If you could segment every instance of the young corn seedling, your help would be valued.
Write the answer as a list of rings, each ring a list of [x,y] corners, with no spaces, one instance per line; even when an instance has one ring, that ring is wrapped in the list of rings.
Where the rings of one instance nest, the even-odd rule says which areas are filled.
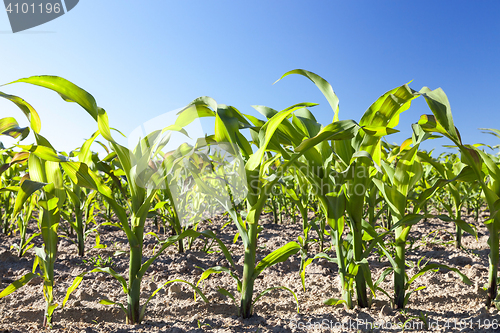
[[[15,196],[12,194],[19,192],[19,186],[15,185],[21,181],[20,172],[26,170],[29,153],[23,152],[19,152],[15,153],[12,149],[5,149],[0,141],[0,207],[3,207],[3,215],[0,211],[0,229],[3,225],[3,232],[7,233],[10,228],[11,221],[15,203]],[[20,240],[19,244],[15,244],[11,247],[17,248],[19,257],[22,257],[34,244],[30,243],[33,238],[39,236],[39,233],[34,233],[26,240],[28,224],[31,218],[36,205],[36,200],[33,198],[28,198],[29,203],[22,211],[17,221],[17,225],[20,236]],[[9,117],[0,119],[0,135],[7,135],[22,140],[29,131],[28,127],[23,129],[18,127],[17,122],[14,118]]]
[[[61,212],[64,217],[68,222],[70,226],[70,233],[75,232],[76,236],[76,243],[79,257],[83,257],[85,253],[85,242],[89,234],[93,232],[96,234],[96,249],[104,246],[99,243],[100,237],[96,227],[91,229],[88,227],[93,219],[93,207],[96,200],[97,191],[90,190],[75,183],[66,174],[65,181],[65,188],[69,199],[67,205],[67,210]],[[71,152],[72,157],[76,155],[79,161],[92,168],[96,169],[95,157],[89,148],[101,132],[98,131],[93,134],[91,138],[85,141],[81,148],[76,152]]]
[[[40,217],[39,217],[41,232],[44,243],[43,248],[35,248],[36,257],[33,267],[33,272],[26,275],[8,287],[0,294],[0,298],[6,296],[24,285],[37,275],[43,279],[43,291],[46,302],[46,308],[44,318],[44,325],[51,326],[52,315],[58,304],[54,302],[53,292],[54,280],[54,266],[57,255],[58,236],[57,231],[60,220],[60,212],[66,198],[62,182],[62,174],[59,164],[59,159],[56,154],[51,148],[44,146],[24,146],[23,148],[31,151],[28,161],[31,180],[27,180],[22,181],[16,199],[16,204],[13,216],[16,217],[26,200],[36,191],[41,191],[37,201]],[[34,273],[38,265],[41,269],[41,273]]]
[[[11,149],[0,149],[0,188],[4,188],[0,192],[0,206],[2,209],[0,212],[0,231],[7,235],[12,233],[15,226],[15,222],[11,218],[14,208],[15,202],[16,184],[18,184],[21,178],[21,174],[27,167],[27,154],[22,152],[18,154]],[[15,135],[16,139],[19,136]],[[5,118],[0,121],[7,119]]]
[[[259,218],[273,187],[284,172],[303,156],[309,157],[318,154],[314,147],[324,140],[351,137],[356,126],[352,121],[333,123],[315,134],[310,136],[304,133],[305,128],[302,124],[300,131],[286,118],[293,117],[291,113],[314,105],[309,103],[298,104],[279,112],[269,108],[259,106],[254,107],[268,118],[267,123],[247,115],[253,125],[234,107],[219,105],[210,98],[203,97],[196,100],[191,104],[196,106],[196,113],[187,110],[179,114],[176,124],[180,127],[186,126],[194,116],[212,116],[216,118],[214,140],[219,144],[225,145],[231,154],[238,154],[239,150],[245,163],[245,173],[248,192],[246,196],[247,203],[246,220],[242,220],[240,215],[231,206],[226,208],[237,227],[245,249],[243,275],[241,282],[241,292],[240,313],[243,318],[251,317],[254,300],[253,295],[255,280],[265,269],[277,263],[285,260],[291,255],[299,251],[300,246],[294,242],[290,242],[283,247],[274,251],[256,264],[257,241],[259,229]],[[249,128],[254,143],[259,149],[254,153],[248,141],[240,132],[240,128]],[[275,169],[271,168],[279,157],[285,160]],[[268,152],[274,152],[275,156],[269,157]]]
[[[38,115],[31,105],[19,97],[0,93],[0,97],[6,98],[16,104],[25,114],[30,121],[30,126],[34,133],[37,145],[17,146],[28,153],[29,179],[26,177],[21,180],[17,195],[13,213],[13,218],[17,217],[27,199],[36,191],[40,191],[37,203],[39,210],[39,223],[44,244],[42,248],[35,248],[36,255],[32,271],[10,285],[0,293],[0,298],[10,294],[24,285],[37,275],[43,279],[43,292],[46,303],[44,319],[44,326],[51,326],[52,316],[58,304],[54,302],[53,290],[54,282],[54,266],[57,255],[58,236],[57,231],[60,220],[60,212],[66,199],[66,194],[64,190],[62,173],[59,162],[67,160],[64,156],[58,155],[49,142],[40,134],[41,123]],[[16,124],[10,121],[11,131],[18,132]],[[38,265],[42,273],[35,273]],[[4,122],[0,127],[6,127]]]
[[[255,265],[258,231],[258,220],[271,189],[278,177],[270,181],[262,181],[259,175],[259,170],[255,170],[262,163],[258,159],[253,170],[240,171],[246,176],[247,196],[247,214],[245,223],[229,200],[221,201],[221,205],[227,210],[237,227],[245,249],[243,277],[241,283],[241,298],[240,313],[244,319],[252,315],[254,281],[265,268],[285,260],[291,255],[298,251],[298,244],[290,243],[284,247],[277,250],[272,253],[257,265]],[[213,142],[225,147],[225,150],[235,157],[239,157],[240,151],[248,165],[253,152],[248,141],[239,131],[239,126],[253,127],[236,108],[218,104],[213,99],[206,97],[196,99],[191,105],[196,108],[189,107],[178,115],[175,125],[181,127],[188,125],[195,117],[210,116],[215,117],[215,134],[210,138]],[[263,123],[255,119],[261,127]],[[261,159],[265,152],[262,151]]]
[[[382,244],[378,244],[392,265],[392,269],[388,269],[384,274],[388,274],[390,270],[394,271],[394,305],[401,310],[406,306],[411,292],[407,293],[411,284],[418,276],[431,269],[442,267],[456,272],[466,284],[471,284],[466,276],[455,269],[445,265],[433,264],[426,265],[413,277],[409,280],[406,273],[406,253],[407,239],[412,226],[425,218],[425,215],[419,214],[422,207],[431,195],[435,193],[438,188],[451,182],[447,180],[437,181],[432,187],[419,194],[414,192],[423,173],[423,169],[417,153],[420,142],[429,136],[414,127],[414,146],[409,149],[409,140],[405,141],[400,150],[400,157],[395,165],[386,163],[384,167],[386,174],[385,181],[374,179],[376,185],[388,203],[392,219],[392,225],[391,229],[394,233],[395,244],[395,252],[394,259]],[[413,211],[409,215],[410,201],[413,201]]]
[[[423,131],[441,134],[447,137],[459,148],[461,155],[461,161],[468,165],[471,175],[468,180],[472,182],[478,181],[483,192],[490,212],[490,218],[484,222],[490,234],[488,244],[490,248],[489,260],[488,293],[485,306],[490,307],[497,297],[498,271],[499,259],[500,261],[499,248],[500,216],[498,213],[499,209],[497,202],[500,198],[500,170],[496,164],[488,154],[473,145],[464,145],[458,131],[454,125],[451,109],[447,96],[442,89],[431,90],[425,86],[420,92],[424,97],[433,115],[422,115],[418,123]],[[485,172],[487,172],[487,178]]]
[[[445,202],[441,198],[437,198],[442,204],[448,214],[447,216],[440,215],[439,217],[444,220],[449,220],[455,223],[456,230],[455,237],[455,246],[457,249],[461,248],[461,242],[463,230],[465,230],[470,233],[470,231],[473,227],[462,220],[461,215],[462,206],[466,200],[461,189],[461,183],[454,182],[446,184],[446,190],[449,194],[451,198],[451,205]],[[424,152],[417,152],[420,159],[432,165],[442,179],[446,179],[450,180],[458,177],[466,165],[455,159],[451,161],[447,161],[443,163],[440,163]],[[474,231],[472,235],[476,234]]]
[[[305,178],[303,174],[292,168],[290,170],[291,175],[287,175],[284,179],[286,186],[286,192],[291,202],[298,208],[302,221],[302,235],[298,237],[298,242],[300,246],[300,250],[301,262],[299,270],[304,291],[305,291],[305,264],[307,260],[309,244],[315,240],[309,238],[309,234],[313,226],[313,222],[309,222],[308,211],[309,201],[310,197],[309,195],[312,188]]]
[[[371,180],[380,170],[382,162],[381,137],[398,131],[393,128],[399,123],[399,115],[410,107],[411,101],[419,95],[405,84],[389,91],[376,100],[368,109],[360,120],[356,136],[351,140],[336,141],[329,147],[324,143],[320,152],[323,162],[335,160],[337,165],[334,170],[345,173],[344,181],[345,209],[348,217],[349,232],[352,236],[352,263],[344,265],[342,255],[343,250],[339,247],[337,251],[342,286],[353,285],[343,278],[346,274],[349,266],[351,272],[356,271],[355,284],[358,306],[363,307],[369,307],[369,301],[367,293],[367,284],[374,293],[374,288],[366,259],[374,245],[383,238],[376,233],[372,225],[364,220],[366,198],[368,189],[372,188],[370,200],[375,202],[376,195]],[[334,235],[333,243],[342,244],[342,236],[343,226],[339,225],[342,221],[330,216],[332,212],[338,209],[339,205],[331,194],[343,182],[333,181],[332,177],[320,177],[314,180],[321,190],[320,194],[323,198],[318,197],[325,215]],[[338,99],[329,83],[314,73],[302,70],[295,70],[282,75],[297,74],[305,76],[315,83],[327,99],[334,113],[334,121],[338,121]],[[344,289],[345,299],[349,307],[352,303],[348,300],[349,292]],[[372,223],[375,214],[370,215],[370,210],[367,216]],[[306,178],[313,179],[316,175],[310,173]],[[317,161],[320,166],[322,161]],[[369,246],[366,241],[371,241]],[[339,211],[340,216],[344,213]]]
[[[63,211],[61,212],[69,224],[71,229],[76,233],[76,243],[78,250],[78,255],[82,258],[85,254],[85,242],[88,235],[93,231],[97,232],[97,230],[88,228],[90,218],[86,219],[85,216],[90,217],[88,213],[89,213],[97,192],[86,189],[70,181],[70,184],[66,185],[66,191],[69,199],[67,211]],[[98,234],[96,239],[99,239]]]
[[[23,257],[35,244],[30,242],[36,237],[40,236],[40,232],[34,232],[31,236],[27,238],[27,234],[28,224],[32,217],[33,212],[37,205],[37,198],[34,196],[32,196],[27,199],[27,202],[19,215],[17,223],[20,236],[20,240],[19,244],[14,244],[12,247],[17,249],[19,257]]]
[[[161,178],[150,168],[143,169],[143,174],[136,174],[141,163],[148,163],[153,147],[159,151],[166,143],[161,137],[159,131],[149,134],[133,152],[115,142],[111,135],[106,112],[97,106],[93,97],[81,88],[62,78],[50,76],[38,76],[14,81],[28,83],[44,87],[56,91],[67,101],[76,102],[86,110],[98,123],[100,134],[109,141],[115,156],[129,184],[130,192],[126,207],[121,206],[111,191],[85,163],[70,161],[58,155],[49,147],[42,145],[23,148],[31,152],[29,162],[31,178],[35,180],[35,190],[43,187],[43,193],[39,200],[41,208],[42,235],[45,243],[45,251],[38,250],[35,264],[40,263],[44,279],[44,291],[47,301],[46,319],[49,323],[53,311],[57,305],[53,303],[52,291],[53,281],[53,266],[57,250],[57,226],[59,222],[59,213],[65,198],[66,192],[63,185],[59,164],[75,185],[98,191],[108,203],[118,217],[120,225],[127,235],[130,247],[130,257],[128,282],[110,268],[97,268],[92,271],[109,273],[119,281],[127,295],[127,307],[121,306],[126,313],[128,323],[133,324],[142,322],[148,300],[141,308],[140,299],[141,281],[146,271],[152,263],[173,242],[171,238],[163,242],[161,249],[151,258],[142,264],[144,226],[152,199],[159,188],[146,188],[145,183],[140,183],[141,179],[161,182]],[[85,273],[76,278],[69,289],[63,303],[63,307],[72,292],[77,288]],[[175,241],[183,237],[196,237],[201,234],[189,229],[189,233],[175,237]],[[40,135],[38,141],[43,144],[49,145]],[[109,301],[102,301],[106,304],[114,304]],[[127,214],[126,209],[130,210],[130,218]],[[33,184],[26,181],[22,184]],[[83,149],[82,154],[88,154]],[[157,294],[156,290],[151,297]]]

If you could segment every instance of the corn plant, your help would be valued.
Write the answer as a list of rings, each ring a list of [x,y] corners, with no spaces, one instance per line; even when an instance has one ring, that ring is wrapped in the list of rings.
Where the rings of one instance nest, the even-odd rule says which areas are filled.
[[[52,315],[58,304],[54,302],[53,292],[54,280],[54,266],[57,255],[57,249],[58,237],[57,232],[60,216],[60,210],[63,206],[66,196],[63,188],[62,173],[59,162],[67,160],[62,156],[57,154],[50,143],[40,134],[41,123],[37,113],[30,104],[16,96],[0,93],[0,97],[10,100],[20,108],[30,121],[30,127],[34,134],[38,145],[18,146],[28,153],[29,179],[25,178],[21,179],[16,199],[14,210],[12,214],[15,219],[28,198],[36,191],[40,191],[37,203],[39,210],[39,224],[44,244],[42,248],[35,248],[36,255],[32,272],[27,274],[17,281],[10,285],[0,293],[0,298],[13,292],[24,285],[37,275],[43,279],[43,291],[46,304],[44,319],[44,325],[51,326]],[[18,128],[14,122],[10,121],[11,130]],[[35,273],[37,266],[41,268],[41,273]]]
[[[28,153],[22,152],[15,153],[12,149],[5,149],[0,141],[0,175],[0,207],[3,207],[3,213],[0,211],[0,228],[3,224],[3,232],[6,233],[9,231],[14,209],[14,205],[15,197],[12,195],[19,190],[19,186],[15,186],[21,179],[20,172],[26,170],[27,166]],[[27,231],[28,223],[31,218],[36,203],[36,199],[28,199],[30,204],[23,210],[18,219],[17,224],[18,230],[20,234],[20,240],[19,244],[14,244],[13,247],[18,249],[18,257],[22,257],[34,244],[29,244],[33,238],[40,235],[39,233],[34,233],[27,239]],[[0,120],[0,135],[6,135],[23,140],[29,132],[29,127],[25,128],[20,128],[14,118],[7,117]]]
[[[0,149],[0,188],[3,188],[0,192],[0,205],[3,211],[0,211],[0,230],[5,234],[10,234],[13,230],[15,224],[11,217],[14,210],[15,200],[16,186],[19,182],[21,178],[21,173],[25,171],[27,167],[27,157],[25,153],[17,153],[10,149]],[[4,135],[9,135],[17,139],[21,133],[12,131],[6,131]],[[17,124],[13,118],[11,118],[12,122],[9,124],[13,125]],[[8,119],[5,118],[0,121],[6,121]],[[5,122],[3,126],[9,126]],[[23,137],[20,138],[22,141]]]
[[[297,252],[300,247],[297,243],[291,242],[274,251],[257,264],[255,262],[257,247],[257,241],[259,226],[258,221],[267,200],[273,188],[283,173],[303,156],[308,157],[319,154],[314,147],[324,140],[352,137],[356,126],[352,121],[336,122],[311,135],[305,133],[305,124],[294,125],[287,118],[299,119],[291,114],[314,104],[308,103],[297,104],[279,112],[267,107],[254,107],[269,119],[265,122],[249,115],[244,116],[236,108],[218,104],[212,99],[205,96],[194,101],[192,105],[196,106],[196,114],[190,109],[180,113],[175,125],[181,127],[186,126],[193,116],[211,116],[216,118],[215,133],[212,139],[219,144],[224,145],[228,151],[235,155],[241,152],[245,165],[245,173],[248,191],[246,197],[247,203],[246,218],[245,222],[232,206],[226,208],[237,227],[245,249],[243,275],[241,281],[241,290],[240,313],[243,318],[251,317],[254,302],[253,293],[255,280],[265,269],[277,263],[285,260],[291,255]],[[255,153],[251,148],[250,143],[240,132],[240,128],[249,128],[253,143],[258,149]],[[283,162],[276,168],[272,168],[277,158],[283,158]],[[270,156],[266,152],[271,152],[275,154]],[[297,125],[302,129],[297,131]]]
[[[59,158],[53,149],[46,146],[20,146],[30,152],[28,160],[31,180],[23,179],[19,188],[18,194],[16,198],[16,205],[13,214],[15,218],[25,202],[36,190],[41,192],[36,202],[39,208],[39,224],[44,243],[42,248],[35,248],[36,256],[32,273],[29,273],[9,286],[0,294],[0,298],[6,296],[24,285],[37,275],[43,279],[43,290],[46,303],[46,308],[44,318],[44,325],[51,326],[52,315],[58,304],[54,302],[53,292],[54,280],[54,266],[57,256],[57,252],[58,236],[57,231],[60,218],[60,211],[66,198],[62,183],[62,174],[59,163]],[[41,273],[35,273],[37,266],[41,268]]]
[[[442,197],[438,198],[447,212],[448,217],[440,215],[440,218],[454,222],[456,230],[455,237],[455,248],[461,248],[461,242],[463,230],[470,231],[473,227],[461,219],[461,210],[466,200],[464,193],[461,189],[462,182],[454,182],[446,184],[446,189],[451,198],[451,204],[447,204]],[[441,178],[450,180],[457,178],[466,166],[465,164],[457,160],[455,155],[450,156],[448,160],[442,163],[434,159],[429,155],[423,152],[418,152],[419,158],[433,166]]]
[[[305,265],[307,261],[309,244],[315,240],[311,239],[309,233],[315,225],[320,238],[323,239],[323,234],[320,235],[320,232],[313,221],[309,221],[308,212],[311,186],[306,180],[304,175],[293,168],[289,170],[291,174],[284,177],[285,186],[287,195],[292,203],[296,205],[302,219],[302,235],[298,237],[298,243],[300,246],[300,250],[301,262],[299,270],[304,291],[305,291]]]
[[[458,148],[461,154],[461,160],[467,165],[472,175],[468,180],[478,181],[483,192],[490,212],[490,219],[484,222],[490,234],[488,244],[490,246],[489,261],[488,292],[486,302],[486,306],[490,307],[497,297],[497,286],[499,258],[499,246],[500,216],[497,214],[498,208],[497,202],[500,198],[500,170],[496,164],[488,154],[473,145],[469,145],[463,144],[458,130],[454,124],[450,104],[446,95],[442,89],[431,90],[425,86],[420,92],[424,97],[433,115],[422,115],[418,123],[423,131],[441,134],[445,136],[453,142]]]
[[[140,323],[141,317],[139,305],[140,283],[145,271],[152,262],[149,261],[142,265],[142,246],[144,225],[152,195],[142,188],[138,187],[131,175],[132,167],[128,150],[115,142],[111,136],[106,114],[103,109],[98,108],[93,97],[82,89],[62,78],[49,76],[39,76],[15,81],[29,83],[48,88],[57,92],[66,100],[76,102],[97,120],[100,128],[100,133],[109,140],[130,182],[132,195],[131,202],[131,220],[130,225],[125,209],[119,205],[114,199],[110,189],[101,182],[85,163],[70,161],[55,152],[48,141],[37,133],[40,127],[38,123],[33,121],[34,113],[29,114],[36,134],[38,145],[26,146],[21,147],[30,153],[28,162],[30,169],[30,180],[25,180],[21,185],[16,201],[23,203],[30,194],[37,190],[43,191],[38,200],[41,212],[40,222],[44,241],[44,249],[35,249],[37,254],[33,271],[21,279],[21,286],[35,276],[34,270],[39,263],[44,281],[44,294],[47,304],[45,316],[45,322],[50,325],[52,314],[57,305],[53,302],[54,264],[57,253],[57,228],[59,224],[60,212],[66,198],[66,192],[63,186],[61,167],[76,185],[90,188],[100,192],[112,207],[119,219],[131,245],[130,254],[130,270],[128,286],[123,283],[124,290],[128,293],[128,301],[127,318],[130,323]],[[24,111],[32,111],[31,107],[25,102],[19,99],[10,98]],[[14,286],[6,289],[0,296],[4,296],[18,288]],[[109,272],[121,282],[126,281],[109,268]],[[77,284],[75,282],[68,292],[66,299]],[[16,212],[21,208],[16,204]],[[33,123],[37,126],[35,130]]]
[[[366,197],[375,205],[377,194],[371,182],[374,176],[381,171],[382,160],[381,137],[398,131],[393,128],[399,123],[399,115],[410,107],[412,100],[419,96],[407,84],[389,91],[376,100],[364,114],[359,123],[360,128],[352,140],[334,141],[330,147],[324,144],[320,152],[320,156],[316,163],[320,165],[328,161],[335,161],[334,170],[344,174],[340,181],[334,177],[318,177],[312,173],[307,174],[306,178],[314,181],[321,191],[318,197],[323,211],[332,230],[333,242],[337,247],[337,261],[339,265],[339,273],[343,290],[343,300],[348,307],[352,307],[349,288],[353,285],[350,276],[354,273],[357,299],[359,307],[368,307],[367,283],[371,290],[375,291],[366,259],[377,242],[382,239],[382,235],[377,235],[372,225],[364,221]],[[314,73],[302,70],[295,70],[282,75],[299,74],[305,76],[315,83],[327,99],[334,113],[333,120],[338,120],[338,99],[329,83]],[[347,221],[352,239],[351,247],[343,249],[342,232],[344,228],[344,212],[340,207],[345,206],[345,213],[348,217]],[[375,215],[373,210],[368,210],[368,219],[372,224]],[[346,189],[340,192],[331,189],[339,188],[339,184]],[[342,254],[352,253],[352,259],[348,258]],[[369,246],[365,240],[371,241]],[[334,300],[334,305],[339,302]]]
[[[83,188],[69,180],[69,183],[65,187],[69,199],[68,201],[67,210],[61,212],[65,219],[70,224],[70,231],[74,231],[76,234],[76,243],[78,250],[78,255],[83,257],[85,253],[85,241],[88,235],[92,232],[97,232],[96,228],[89,229],[90,220],[93,220],[90,216],[91,208],[97,192]],[[96,238],[99,239],[98,233]]]
[[[409,279],[406,273],[406,253],[407,239],[412,226],[426,217],[420,213],[421,209],[430,196],[434,194],[438,188],[449,183],[446,179],[438,181],[430,188],[420,193],[415,193],[416,186],[423,174],[423,169],[417,153],[420,142],[425,138],[416,134],[417,139],[413,147],[405,149],[401,147],[401,155],[397,160],[396,165],[385,165],[386,174],[385,181],[375,179],[374,181],[380,191],[388,203],[392,214],[392,225],[391,229],[394,233],[395,245],[395,254],[393,258],[383,244],[379,244],[385,254],[392,265],[392,269],[388,269],[383,273],[394,272],[394,305],[401,309],[405,307],[412,292],[408,292],[411,284],[417,277],[430,270],[437,268],[444,268],[455,271],[462,279],[465,283],[470,284],[466,276],[461,273],[456,269],[444,265],[432,264],[427,264],[421,267],[418,264],[419,272]],[[413,203],[413,208],[412,213],[408,213],[411,200]]]
[[[23,257],[35,244],[30,242],[36,237],[40,236],[40,232],[33,232],[27,239],[27,232],[28,224],[32,217],[33,212],[36,208],[37,204],[37,198],[33,196],[27,199],[27,202],[22,210],[19,215],[17,223],[20,236],[19,244],[13,244],[12,247],[17,249],[19,257]]]

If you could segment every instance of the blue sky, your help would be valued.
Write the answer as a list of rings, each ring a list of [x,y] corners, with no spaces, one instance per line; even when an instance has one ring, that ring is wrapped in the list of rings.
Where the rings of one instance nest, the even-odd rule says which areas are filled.
[[[340,1],[326,0],[304,1],[226,1],[222,0],[184,1],[149,0],[136,1],[112,0],[82,0],[72,11],[55,20],[25,32],[11,34],[6,12],[0,12],[1,65],[0,83],[6,83],[22,77],[45,74],[62,76],[89,91],[109,114],[110,124],[128,135],[138,126],[158,116],[184,106],[196,97],[207,95],[215,98],[217,102],[232,105],[244,113],[259,115],[250,105],[265,105],[279,110],[300,102],[321,103],[311,110],[323,125],[330,123],[333,115],[325,99],[314,85],[304,77],[292,76],[272,85],[284,73],[298,67],[318,73],[331,83],[340,100],[340,118],[359,120],[370,104],[386,91],[413,80],[410,86],[416,90],[428,85],[431,89],[442,87],[449,97],[455,121],[465,143],[500,143],[495,137],[480,133],[479,127],[500,128],[499,106],[496,98],[500,89],[500,1]],[[98,128],[92,118],[76,105],[62,101],[56,94],[42,88],[17,84],[0,88],[4,92],[21,96],[36,108],[42,118],[42,132],[57,149],[68,151],[80,145]],[[411,123],[418,121],[420,114],[430,113],[423,99],[417,99],[411,108],[402,115],[398,134],[387,137],[387,141],[399,143],[411,135]],[[15,116],[21,124],[27,124],[22,113],[7,101],[0,101],[0,117]],[[442,139],[426,143],[424,148],[431,149],[449,142]]]

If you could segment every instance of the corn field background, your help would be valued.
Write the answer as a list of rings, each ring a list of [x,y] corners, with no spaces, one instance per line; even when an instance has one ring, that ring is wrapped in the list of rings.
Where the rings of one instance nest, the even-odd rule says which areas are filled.
[[[306,78],[320,90],[331,107],[332,123],[321,125],[314,116],[315,103],[298,103],[279,111],[266,106],[254,106],[261,118],[241,113],[236,107],[219,103],[207,96],[196,98],[178,113],[172,125],[146,134],[130,148],[119,144],[115,138],[122,133],[114,128],[94,97],[76,84],[57,76],[35,76],[12,81],[12,87],[24,83],[52,90],[68,102],[77,103],[96,123],[90,138],[70,152],[59,151],[40,133],[44,121],[30,103],[18,96],[0,93],[19,108],[19,113],[0,119],[0,134],[17,140],[13,146],[0,146],[1,263],[0,324],[5,332],[47,329],[58,331],[166,331],[291,332],[304,330],[419,331],[497,331],[500,305],[498,293],[500,172],[496,147],[464,143],[452,116],[450,102],[443,90],[424,87],[417,91],[406,83],[379,96],[359,120],[345,119],[332,86],[323,77],[301,68],[285,73],[278,82],[292,75]],[[195,139],[195,145],[183,144],[172,150],[166,148],[173,132],[188,135],[186,129],[195,119],[207,117],[214,120],[214,132]],[[411,129],[398,127],[401,112],[412,113],[411,103],[416,98],[426,99],[429,113],[416,115]],[[445,139],[455,152],[439,155],[419,149],[422,141]],[[407,133],[408,138],[398,145],[389,144],[384,138],[398,132]],[[31,124],[23,129],[15,119],[25,115]],[[93,146],[102,146],[107,155],[94,153]],[[481,129],[500,138],[500,132],[493,128]],[[28,133],[33,133],[35,142],[27,142]]]

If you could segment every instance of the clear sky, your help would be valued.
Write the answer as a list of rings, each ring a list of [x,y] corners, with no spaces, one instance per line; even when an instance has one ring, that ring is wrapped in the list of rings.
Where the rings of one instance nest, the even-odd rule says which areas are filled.
[[[170,111],[183,107],[196,97],[207,95],[215,98],[217,102],[232,105],[244,113],[259,115],[250,105],[265,105],[279,110],[299,102],[321,103],[312,110],[322,124],[331,122],[333,114],[328,104],[317,88],[304,77],[292,76],[272,85],[283,73],[300,67],[319,74],[331,83],[340,100],[340,118],[358,120],[373,101],[386,91],[410,81],[413,89],[442,87],[449,97],[455,121],[465,143],[500,143],[495,137],[480,133],[479,127],[500,128],[498,95],[500,91],[500,1],[400,1],[268,0],[264,1],[186,0],[82,0],[73,10],[59,18],[28,31],[12,34],[6,13],[0,10],[0,83],[6,83],[22,77],[45,74],[62,76],[89,91],[109,114],[110,124],[128,135],[138,126]],[[93,119],[76,105],[62,101],[56,94],[45,89],[24,84],[0,87],[0,91],[21,96],[36,108],[42,119],[42,132],[57,149],[68,151],[82,144],[97,128]],[[387,137],[387,141],[399,143],[411,135],[411,123],[416,122],[422,113],[430,113],[424,100],[419,98],[402,116],[398,134]],[[0,102],[0,117],[13,116],[23,125],[28,125],[24,115],[6,100]],[[424,148],[430,149],[448,143],[444,138],[426,144]]]

